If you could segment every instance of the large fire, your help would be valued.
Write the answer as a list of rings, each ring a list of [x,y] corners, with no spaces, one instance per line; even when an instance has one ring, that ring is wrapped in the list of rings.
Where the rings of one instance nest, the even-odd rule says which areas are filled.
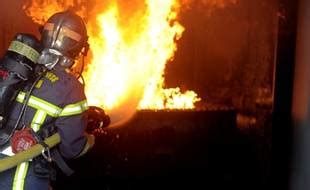
[[[189,0],[142,0],[125,1],[127,0],[111,1],[94,0],[90,1],[74,0],[57,1],[41,0],[30,0],[23,7],[27,15],[31,17],[34,22],[41,24],[45,22],[49,16],[56,12],[70,8],[85,19],[88,31],[90,47],[91,52],[87,59],[89,63],[83,74],[85,79],[86,93],[89,104],[102,107],[112,118],[112,123],[123,121],[131,117],[137,109],[193,109],[196,102],[201,100],[194,91],[181,92],[179,88],[174,88],[166,89],[164,83],[164,76],[165,66],[172,58],[177,48],[176,42],[182,35],[184,28],[177,20],[181,8],[181,4]]]

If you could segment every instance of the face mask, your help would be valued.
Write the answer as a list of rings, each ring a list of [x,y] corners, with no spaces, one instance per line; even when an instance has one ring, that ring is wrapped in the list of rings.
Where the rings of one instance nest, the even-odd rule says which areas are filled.
[[[56,50],[52,49],[44,49],[41,53],[38,59],[38,64],[44,65],[46,68],[50,70],[54,68],[54,67],[59,61],[62,55],[61,53]]]
[[[73,60],[69,58],[68,57],[63,55],[58,51],[54,49],[45,48],[41,53],[38,59],[38,64],[44,65],[46,68],[50,70],[54,68],[56,64],[60,64],[62,66],[66,68],[70,67],[73,63]]]

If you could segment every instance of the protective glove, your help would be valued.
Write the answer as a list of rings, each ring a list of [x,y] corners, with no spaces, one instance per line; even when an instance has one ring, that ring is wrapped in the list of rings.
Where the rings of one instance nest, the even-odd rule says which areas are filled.
[[[104,128],[108,127],[109,126],[111,121],[110,122],[110,117],[106,114],[102,108],[94,106],[90,106],[88,110],[87,109],[88,115],[88,121],[87,125],[86,132],[90,133],[94,133],[97,129]]]

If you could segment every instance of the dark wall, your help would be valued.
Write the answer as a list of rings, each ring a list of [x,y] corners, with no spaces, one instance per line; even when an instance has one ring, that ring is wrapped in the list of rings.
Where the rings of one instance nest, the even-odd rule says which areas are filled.
[[[302,190],[310,188],[309,178],[310,170],[310,154],[309,150],[310,142],[310,121],[309,117],[310,111],[310,101],[309,97],[310,93],[309,83],[310,71],[310,58],[309,54],[310,40],[310,25],[309,21],[310,17],[310,1],[304,0],[299,0],[298,13],[297,27],[296,36],[297,41],[296,46],[296,54],[294,76],[294,85],[292,110],[292,117],[294,125],[293,129],[294,133],[293,139],[292,164],[293,166],[289,168],[290,176],[291,180],[290,189],[293,190]]]
[[[37,28],[38,26],[34,24],[30,18],[26,16],[23,10],[22,9],[23,4],[22,4],[24,0],[12,0],[8,1],[0,1],[0,31],[1,35],[0,40],[0,55],[3,55],[4,51],[8,48],[10,42],[16,33],[20,32],[27,33],[31,33],[37,36],[39,35]]]
[[[279,5],[282,16],[279,20],[279,29],[277,54],[275,78],[275,93],[273,113],[272,136],[272,162],[273,189],[282,189],[284,190],[289,189],[290,177],[292,168],[292,154],[293,134],[292,105],[294,83],[295,57],[297,23],[298,7],[298,1],[281,0]]]
[[[225,103],[230,103],[239,108],[245,110],[253,111],[255,108],[255,100],[261,96],[272,98],[273,88],[273,79],[275,53],[277,34],[278,10],[276,0],[264,0],[256,1],[240,0],[235,4],[228,5],[224,8],[213,8],[211,12],[206,10],[204,6],[197,1],[189,10],[183,10],[181,17],[181,22],[186,28],[182,38],[179,40],[178,47],[174,61],[168,66],[166,79],[168,86],[179,85],[185,88],[192,88],[198,91],[198,94],[207,101]]]

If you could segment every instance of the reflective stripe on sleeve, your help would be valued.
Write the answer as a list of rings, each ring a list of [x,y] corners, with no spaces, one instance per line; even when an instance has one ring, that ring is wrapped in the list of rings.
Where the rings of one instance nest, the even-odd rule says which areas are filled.
[[[38,110],[40,110],[44,111],[49,115],[53,117],[57,117],[62,110],[61,108],[48,102],[44,100],[39,98],[32,95],[31,95],[29,100],[28,105]],[[26,93],[24,92],[20,92],[17,97],[17,101],[21,103],[23,103]]]
[[[29,164],[28,162],[24,162],[22,163],[17,166],[15,174],[13,184],[13,188],[11,189],[16,190],[22,190],[24,189],[25,179],[26,175],[28,170]]]
[[[64,107],[64,108],[60,114],[59,116],[67,116],[80,114],[84,112],[84,111],[88,109],[87,101],[85,100],[78,102],[74,104],[70,104]]]

